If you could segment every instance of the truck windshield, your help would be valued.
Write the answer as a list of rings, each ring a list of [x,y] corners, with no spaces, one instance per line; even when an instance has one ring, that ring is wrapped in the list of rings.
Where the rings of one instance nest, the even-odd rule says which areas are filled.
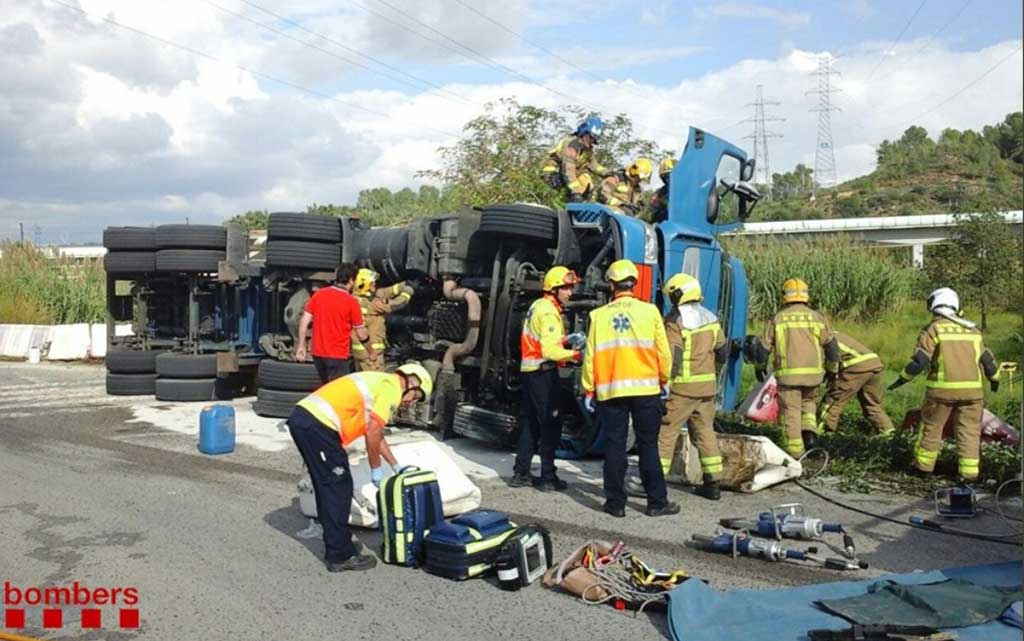
[[[723,184],[723,180],[731,185],[741,180],[742,163],[739,159],[729,155],[722,155],[716,173],[716,187],[719,199],[718,215],[715,219],[708,221],[717,224],[726,224],[737,221],[739,217],[739,199],[736,194],[728,190]]]

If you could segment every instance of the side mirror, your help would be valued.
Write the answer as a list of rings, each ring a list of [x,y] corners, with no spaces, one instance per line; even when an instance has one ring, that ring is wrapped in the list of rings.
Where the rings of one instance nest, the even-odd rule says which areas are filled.
[[[753,177],[755,172],[756,162],[756,158],[750,158],[745,161],[741,173],[741,181],[750,181]]]

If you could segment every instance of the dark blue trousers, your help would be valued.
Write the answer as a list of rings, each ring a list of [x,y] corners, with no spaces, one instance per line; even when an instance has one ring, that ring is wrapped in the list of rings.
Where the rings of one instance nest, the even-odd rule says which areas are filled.
[[[667,502],[667,489],[658,453],[658,436],[662,415],[660,398],[656,395],[619,398],[597,403],[597,419],[606,439],[606,447],[604,461],[604,492],[607,504],[615,508],[624,508],[626,503],[625,478],[627,467],[627,456],[626,449],[630,417],[636,438],[636,446],[639,457],[639,474],[648,497],[647,506],[654,509],[664,507]]]
[[[353,484],[347,454],[342,446],[337,432],[325,426],[302,407],[295,407],[287,421],[290,433],[308,469],[314,489],[318,518],[323,528],[323,536],[325,547],[325,561],[330,562],[341,562],[356,554],[348,524],[353,496]]]
[[[539,452],[541,460],[541,480],[556,480],[555,451],[561,439],[561,421],[559,415],[560,395],[561,391],[559,374],[557,367],[550,370],[525,373],[522,377],[522,410],[525,414],[526,423],[521,430],[513,471],[518,475],[529,475],[534,452]]]

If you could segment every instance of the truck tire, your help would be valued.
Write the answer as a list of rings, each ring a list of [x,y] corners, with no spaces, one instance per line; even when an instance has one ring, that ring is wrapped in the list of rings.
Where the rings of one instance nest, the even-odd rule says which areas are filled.
[[[156,373],[162,378],[179,379],[202,379],[217,377],[217,354],[208,354],[196,355],[165,352],[155,358]]]
[[[226,228],[214,225],[162,225],[155,228],[155,242],[158,249],[170,248],[183,249],[210,249],[225,250],[227,242],[227,232]]]
[[[339,245],[306,241],[286,240],[269,240],[266,245],[266,265],[271,266],[315,270],[332,271],[336,269],[340,260],[340,250]]]
[[[541,206],[517,205],[499,205],[482,208],[481,212],[479,232],[516,236],[544,241],[550,245],[556,244],[557,240],[558,222],[557,213],[550,209]]]
[[[276,240],[291,240],[338,244],[341,240],[341,232],[339,219],[335,217],[296,213],[270,213],[269,218],[267,238],[271,241]]]
[[[155,252],[155,270],[161,272],[218,272],[218,262],[226,259],[226,250],[198,249],[162,249]]]
[[[259,363],[257,378],[257,388],[307,393],[319,388],[322,384],[315,367],[312,363],[279,361],[265,358]]]
[[[216,378],[177,379],[171,378],[157,378],[155,382],[155,399],[166,401],[207,401],[216,400]]]
[[[133,396],[154,395],[155,391],[156,374],[148,373],[107,373],[106,378],[106,394],[113,396]]]
[[[139,274],[151,272],[156,270],[155,251],[111,251],[106,254],[103,259],[105,271],[111,274]]]
[[[156,350],[109,350],[105,357],[105,365],[108,372],[116,374],[147,374],[156,372],[156,357],[160,352]]]
[[[276,418],[287,418],[291,413],[297,402],[306,396],[306,392],[285,391],[262,388],[257,388],[257,399],[253,405],[253,410],[257,415]]]
[[[109,227],[103,230],[103,246],[109,250],[123,251],[127,250],[144,251],[152,251],[156,249],[155,230],[151,228],[139,227]]]

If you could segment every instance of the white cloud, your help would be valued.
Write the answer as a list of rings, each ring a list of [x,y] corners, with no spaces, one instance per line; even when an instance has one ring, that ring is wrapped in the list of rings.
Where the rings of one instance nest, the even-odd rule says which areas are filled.
[[[765,20],[773,22],[786,29],[795,29],[805,26],[810,23],[810,14],[798,11],[786,11],[750,2],[727,2],[716,4],[709,9],[714,16],[738,19]]]

